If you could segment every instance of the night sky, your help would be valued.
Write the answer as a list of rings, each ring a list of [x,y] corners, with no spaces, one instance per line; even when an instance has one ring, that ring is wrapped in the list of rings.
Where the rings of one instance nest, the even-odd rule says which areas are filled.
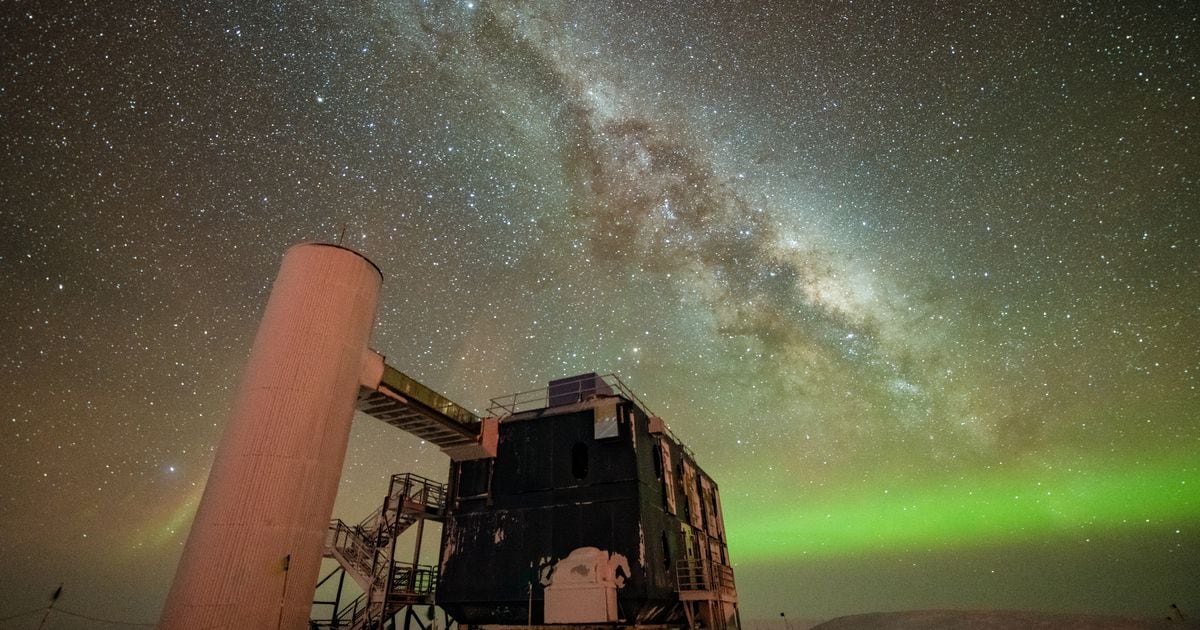
[[[44,606],[60,582],[63,610],[144,624],[157,620],[281,254],[294,242],[339,240],[374,260],[386,277],[373,344],[395,367],[480,412],[490,399],[580,372],[617,372],[690,447],[720,486],[744,619],[818,619],[859,612],[929,608],[1005,608],[1167,616],[1171,602],[1200,616],[1200,101],[1200,10],[1195,3],[937,2],[578,2],[405,0],[322,2],[12,2],[0,6],[0,542],[0,618]],[[417,439],[363,415],[356,419],[335,515],[356,521],[377,505],[391,473],[410,471],[444,480],[449,459]],[[56,614],[50,627],[109,627]],[[37,614],[6,622],[5,628],[35,627]]]

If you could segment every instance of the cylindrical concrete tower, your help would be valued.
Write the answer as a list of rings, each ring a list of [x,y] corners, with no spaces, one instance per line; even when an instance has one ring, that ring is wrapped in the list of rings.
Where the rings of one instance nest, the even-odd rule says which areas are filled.
[[[373,263],[350,249],[324,244],[300,244],[287,251],[263,316],[237,396],[159,624],[160,629],[305,629],[321,562],[323,544],[340,477],[359,385],[359,377],[376,311],[381,275]]]

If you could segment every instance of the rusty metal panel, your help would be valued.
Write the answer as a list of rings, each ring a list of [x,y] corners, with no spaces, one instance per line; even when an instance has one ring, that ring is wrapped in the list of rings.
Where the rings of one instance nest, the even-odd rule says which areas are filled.
[[[620,426],[618,421],[619,413],[618,404],[620,399],[614,397],[601,401],[594,407],[593,438],[597,440],[616,438],[620,437]]]
[[[720,531],[719,518],[716,508],[714,484],[706,475],[699,475],[701,490],[701,498],[704,504],[705,524],[706,532],[711,536],[720,538]]]
[[[688,513],[688,521],[694,528],[703,529],[704,525],[701,499],[699,493],[697,478],[694,466],[687,459],[682,460],[683,480],[683,490],[687,499]]]
[[[722,542],[727,542],[726,532],[723,521],[723,512],[720,499],[719,489],[715,483],[713,483],[712,490],[712,496],[717,527],[717,531],[715,535],[719,537]]]
[[[677,512],[676,492],[675,469],[673,462],[672,451],[669,440],[663,439],[658,442],[661,448],[663,473],[662,486],[665,494],[667,511],[673,515]]]

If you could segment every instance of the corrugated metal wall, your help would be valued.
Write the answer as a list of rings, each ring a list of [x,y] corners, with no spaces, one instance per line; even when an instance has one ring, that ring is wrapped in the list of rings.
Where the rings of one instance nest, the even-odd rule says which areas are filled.
[[[239,390],[159,625],[164,629],[306,628],[325,535],[341,473],[359,382],[359,374],[374,319],[381,278],[378,268],[357,253],[335,246],[307,244],[294,247],[286,254],[267,305]]]

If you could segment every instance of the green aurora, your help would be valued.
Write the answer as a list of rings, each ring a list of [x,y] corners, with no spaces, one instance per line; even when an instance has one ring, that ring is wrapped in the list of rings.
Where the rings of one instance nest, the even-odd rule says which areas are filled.
[[[724,506],[733,558],[740,563],[753,563],[783,556],[821,558],[885,553],[930,547],[951,548],[974,547],[1074,533],[1082,538],[1095,528],[1102,531],[1123,530],[1166,523],[1200,522],[1200,466],[1189,452],[1174,452],[1147,459],[1118,462],[1098,460],[1050,475],[1043,466],[1006,466],[941,482],[932,480],[923,485],[896,483],[889,487],[869,485],[787,508],[760,509],[727,495]]]

